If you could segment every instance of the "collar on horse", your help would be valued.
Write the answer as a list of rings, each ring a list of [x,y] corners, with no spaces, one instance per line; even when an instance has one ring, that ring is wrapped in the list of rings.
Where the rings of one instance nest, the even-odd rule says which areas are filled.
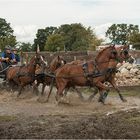
[[[84,75],[87,80],[87,85],[91,86],[93,83],[93,78],[99,77],[107,74],[108,73],[116,73],[117,71],[116,67],[110,68],[107,69],[101,72],[98,67],[98,64],[101,63],[106,63],[110,61],[98,62],[97,64],[96,57],[93,62],[93,64],[94,68],[92,72],[89,72],[88,67],[88,63],[87,62],[82,65],[83,71],[84,71]],[[114,60],[118,62],[117,59],[114,59]]]

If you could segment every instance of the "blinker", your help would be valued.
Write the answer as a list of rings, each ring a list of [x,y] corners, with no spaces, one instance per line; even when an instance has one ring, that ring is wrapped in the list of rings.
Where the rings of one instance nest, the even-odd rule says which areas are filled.
[[[127,55],[128,54],[128,50],[124,50],[124,55]]]
[[[112,51],[112,54],[117,55],[117,51],[113,50],[115,51]]]

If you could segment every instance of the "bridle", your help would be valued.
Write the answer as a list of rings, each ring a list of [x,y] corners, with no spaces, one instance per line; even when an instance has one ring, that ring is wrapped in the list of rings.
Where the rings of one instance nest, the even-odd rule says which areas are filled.
[[[57,69],[61,66],[67,63],[66,62],[66,61],[62,59],[58,61],[60,62],[58,64],[57,62],[56,69]]]
[[[120,52],[118,61],[121,62],[124,60],[125,61],[126,61],[132,56],[130,55],[129,54],[128,49],[121,49],[121,52]],[[124,54],[124,58],[123,56]]]
[[[117,50],[113,48],[112,47],[111,53],[111,57],[112,57],[113,54],[113,57],[114,58],[110,58],[115,60],[118,61],[118,57],[117,59],[118,54]],[[110,62],[110,60],[101,62],[97,62],[97,57],[95,57],[95,60],[94,60],[98,66],[98,64],[100,64]]]

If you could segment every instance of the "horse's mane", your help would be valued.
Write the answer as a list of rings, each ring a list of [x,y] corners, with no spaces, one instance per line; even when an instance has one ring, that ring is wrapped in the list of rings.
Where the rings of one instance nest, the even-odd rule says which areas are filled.
[[[121,46],[116,48],[117,51],[120,51],[128,48],[128,46],[127,45],[123,45]]]
[[[100,51],[96,57],[97,60],[102,54],[103,52],[104,54],[104,50],[105,51],[111,47],[113,46],[109,46]]]
[[[33,55],[30,60],[29,62],[32,62],[35,58],[36,55]]]
[[[56,61],[58,57],[59,56],[56,57],[51,61],[50,66],[52,66]]]

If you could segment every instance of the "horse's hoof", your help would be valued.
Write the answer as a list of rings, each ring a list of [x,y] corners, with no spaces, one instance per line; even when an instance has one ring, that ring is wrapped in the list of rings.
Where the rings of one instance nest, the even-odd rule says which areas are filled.
[[[40,102],[40,98],[39,99],[38,97],[37,102]]]
[[[92,98],[88,98],[87,101],[87,102],[91,103],[89,102],[92,102]]]
[[[60,101],[55,101],[56,106],[57,105],[60,105]]]
[[[46,103],[50,101],[47,99],[44,100],[45,104]]]
[[[20,95],[18,93],[17,97],[18,99]]]
[[[99,98],[98,101],[99,102],[103,104],[104,105],[105,105],[105,101],[103,99]]]
[[[40,97],[39,99],[38,97],[37,102],[41,103],[45,103]]]
[[[81,96],[80,101],[84,102],[85,101],[83,97],[82,98]]]
[[[122,100],[123,102],[127,102],[127,100],[125,99]]]

